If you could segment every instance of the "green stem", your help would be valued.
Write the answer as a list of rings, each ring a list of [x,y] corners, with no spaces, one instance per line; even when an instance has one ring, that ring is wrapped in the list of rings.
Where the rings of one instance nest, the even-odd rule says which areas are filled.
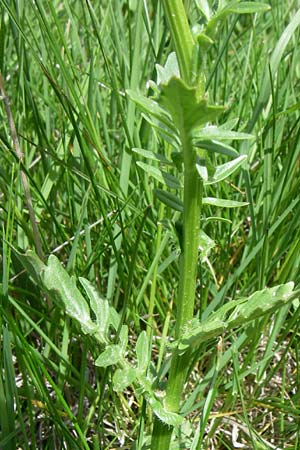
[[[200,218],[202,202],[202,182],[196,170],[196,151],[194,150],[190,133],[186,130],[182,121],[180,133],[184,163],[183,236],[183,248],[180,260],[180,274],[178,298],[176,306],[177,310],[175,334],[175,338],[179,339],[186,324],[193,318],[194,310],[198,256],[198,251],[200,227]],[[195,43],[191,33],[182,0],[164,0],[163,2],[168,23],[175,48],[182,78],[188,84],[192,84],[192,76],[193,58]],[[182,356],[174,350],[172,357],[164,404],[165,408],[169,411],[178,413],[180,407],[180,401],[189,368],[189,351]],[[151,450],[169,450],[173,429],[155,418],[151,446]]]
[[[195,43],[189,27],[188,21],[182,0],[163,0],[164,9],[171,35],[174,44],[178,62],[182,79],[188,83],[191,81],[192,69],[193,54]]]
[[[179,338],[186,323],[193,318],[196,284],[196,279],[198,259],[198,250],[200,227],[200,217],[202,201],[202,183],[196,169],[196,153],[193,149],[190,137],[182,131],[181,138],[183,147],[184,163],[184,201],[183,224],[183,250],[180,261],[180,274],[176,321],[175,338]],[[178,412],[180,407],[180,400],[189,367],[189,352],[181,356],[174,351],[172,358],[170,371],[167,386],[165,402],[165,408],[169,411]],[[152,450],[168,450],[172,433],[172,428],[162,423],[157,419],[154,424],[153,436],[151,446]]]

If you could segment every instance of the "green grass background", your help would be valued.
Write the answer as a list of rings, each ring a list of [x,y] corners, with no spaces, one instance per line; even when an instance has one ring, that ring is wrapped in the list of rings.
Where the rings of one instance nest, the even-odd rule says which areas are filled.
[[[127,88],[147,93],[147,80],[156,78],[155,63],[163,64],[172,49],[160,1],[0,0],[0,68],[24,159],[20,164],[11,135],[3,101],[0,105],[1,301],[0,449],[89,449],[142,448],[149,440],[151,417],[141,398],[135,398],[130,390],[120,395],[113,391],[111,381],[113,369],[98,369],[93,363],[99,352],[60,309],[48,304],[39,288],[22,268],[10,245],[23,250],[35,247],[35,237],[21,181],[21,171],[26,173],[44,255],[56,254],[71,275],[88,277],[123,315],[123,321],[129,325],[132,343],[149,322],[153,331],[153,362],[163,375],[167,367],[164,360],[165,336],[172,335],[177,282],[179,245],[174,226],[177,216],[152,194],[159,184],[136,165],[136,156],[131,149],[137,147],[170,155],[171,147],[159,138],[125,94]],[[300,161],[299,90],[300,84],[299,1],[270,0],[271,11],[260,15],[231,16],[220,31],[219,40],[211,47],[207,64],[207,87],[211,101],[228,107],[218,122],[235,121],[235,129],[252,133],[255,138],[247,143],[234,144],[239,152],[248,154],[248,167],[231,182],[207,188],[207,195],[246,201],[250,206],[238,210],[206,208],[202,216],[203,229],[217,243],[209,257],[210,265],[199,266],[197,312],[204,318],[227,298],[249,295],[258,289],[292,280],[299,286],[300,218]],[[298,448],[299,412],[298,303],[294,302],[292,306],[226,337],[216,375],[216,342],[212,341],[201,351],[187,387],[182,410],[190,418],[191,428],[184,431],[186,443],[204,418],[200,414],[204,405],[208,426],[203,448],[232,449],[232,429],[239,429],[238,440],[255,449]],[[190,2],[189,16],[192,24],[199,16],[194,2]],[[209,391],[213,401],[204,403]]]

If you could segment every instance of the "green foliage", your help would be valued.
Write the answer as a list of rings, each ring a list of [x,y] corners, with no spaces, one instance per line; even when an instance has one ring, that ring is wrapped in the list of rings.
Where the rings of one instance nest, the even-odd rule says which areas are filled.
[[[0,446],[5,450],[37,448],[149,449],[153,423],[169,437],[159,445],[154,436],[153,449],[231,447],[243,445],[250,448],[298,448],[298,368],[300,212],[299,189],[299,37],[300,11],[295,1],[278,2],[186,1],[170,20],[166,16],[178,2],[114,1],[108,2],[29,1],[25,2],[0,2],[0,69],[5,89],[0,102],[1,117],[0,196],[1,243]],[[168,385],[174,374],[185,381],[184,396],[174,382]],[[16,157],[16,137],[12,131],[13,119],[22,159]],[[188,301],[180,311],[181,299],[193,298],[195,309]],[[43,253],[51,258],[43,258],[35,244],[41,241]],[[182,401],[170,404],[170,393]],[[24,190],[21,180],[25,175],[29,189]],[[182,282],[187,269],[194,275]],[[30,199],[36,218],[30,217]],[[187,20],[176,23],[177,13]],[[189,213],[195,220],[186,227]],[[196,200],[187,206],[187,197]],[[265,429],[268,420],[274,425]]]
[[[160,102],[170,114],[172,117],[174,124],[178,130],[184,130],[188,133],[210,121],[215,121],[218,116],[224,111],[224,108],[219,106],[212,106],[207,104],[207,100],[201,96],[199,96],[199,90],[198,86],[194,87],[187,86],[184,81],[178,78],[170,78],[167,83],[161,85]]]
[[[242,155],[235,159],[224,164],[220,165],[215,168],[214,172],[211,176],[209,175],[205,165],[196,164],[197,169],[203,181],[204,185],[214,184],[224,180],[236,171],[244,163],[246,159],[246,155]]]
[[[198,345],[212,338],[217,337],[229,331],[233,328],[247,324],[251,321],[262,317],[266,314],[270,314],[278,309],[282,308],[293,300],[299,296],[299,291],[293,291],[294,285],[293,281],[289,283],[258,291],[253,294],[248,298],[244,298],[236,300],[232,300],[228,302],[214,313],[209,316],[209,318],[202,323],[195,319],[191,323],[187,325],[185,330],[179,341],[172,344],[172,348],[178,348],[181,353],[191,350],[195,350]]]

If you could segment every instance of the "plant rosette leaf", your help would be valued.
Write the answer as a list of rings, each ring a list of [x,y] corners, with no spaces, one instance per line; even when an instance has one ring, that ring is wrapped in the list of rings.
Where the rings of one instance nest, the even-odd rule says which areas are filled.
[[[144,397],[156,416],[164,423],[168,425],[173,427],[180,426],[184,421],[184,417],[179,414],[173,412],[167,411],[163,404],[163,399],[158,399],[154,392],[152,388],[152,383],[144,376],[140,376],[137,381],[141,388]]]
[[[129,386],[133,384],[135,381],[138,375],[137,369],[128,365],[124,367],[124,368],[120,369],[122,368],[117,369],[113,376],[113,386],[115,391],[117,392],[121,392]]]
[[[83,287],[90,301],[90,305],[95,315],[96,323],[91,319],[89,305],[78,289],[75,280],[69,275],[55,255],[50,255],[46,266],[33,251],[29,251],[25,254],[20,253],[14,249],[20,261],[34,279],[38,285],[42,284],[42,286],[52,300],[65,310],[68,315],[79,323],[84,334],[89,334],[96,338],[100,343],[107,343],[107,332],[110,324],[116,331],[119,325],[120,317],[113,307],[109,305],[107,300],[103,299],[95,287],[86,279],[79,277],[79,280]]]
[[[294,287],[294,283],[290,282],[285,284],[261,290],[256,292],[249,297],[230,301],[216,311],[203,323],[199,322],[198,319],[194,319],[187,324],[180,340],[170,344],[170,348],[177,348],[183,354],[189,349],[196,349],[201,343],[213,338],[217,337],[233,328],[247,324],[251,321],[273,312],[291,302],[300,295],[300,291],[293,291]]]
[[[86,334],[95,334],[97,331],[97,325],[91,320],[89,306],[77,287],[74,278],[70,277],[66,270],[62,266],[59,260],[54,255],[50,255],[47,266],[41,271],[41,280],[45,289],[53,300],[64,306],[66,313],[80,324],[82,331]]]
[[[79,280],[85,291],[90,301],[90,306],[94,313],[96,318],[97,334],[102,342],[105,343],[108,341],[108,331],[111,320],[110,319],[110,309],[108,301],[100,296],[100,294],[96,288],[85,278],[79,277]]]
[[[128,342],[128,326],[126,325],[122,325],[119,337],[120,344],[122,349],[123,355],[125,355],[126,350]]]
[[[149,341],[147,335],[145,331],[142,331],[138,338],[135,349],[137,357],[137,362],[138,370],[140,374],[145,374],[147,370],[149,362]]]
[[[28,272],[32,277],[37,284],[39,285],[41,280],[40,281],[40,276],[43,270],[45,270],[46,266],[36,254],[36,253],[30,250],[24,254],[20,252],[13,247],[13,249],[17,257],[23,266]]]
[[[224,107],[208,105],[206,98],[199,98],[198,87],[188,87],[181,78],[172,77],[167,84],[161,84],[161,91],[159,101],[162,106],[169,112],[172,117],[174,124],[178,130],[184,130],[188,133],[192,131],[195,128],[214,120],[224,111]]]
[[[124,362],[124,353],[123,349],[121,345],[116,345],[110,344],[112,345],[108,345],[105,349],[95,361],[95,365],[99,367],[107,367],[113,365],[121,364],[121,366]]]

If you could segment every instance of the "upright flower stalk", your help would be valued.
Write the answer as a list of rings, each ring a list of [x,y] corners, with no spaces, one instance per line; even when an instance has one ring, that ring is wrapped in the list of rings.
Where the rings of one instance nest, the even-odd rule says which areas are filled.
[[[179,127],[184,167],[183,228],[183,242],[180,260],[180,275],[178,297],[176,304],[176,319],[175,338],[179,339],[186,323],[193,318],[195,298],[196,282],[198,259],[198,252],[203,185],[196,168],[196,152],[193,147],[191,135],[185,127],[184,119]],[[181,0],[165,0],[163,3],[169,28],[172,36],[182,80],[189,86],[192,78],[192,60],[194,52],[195,43],[189,27],[184,7]],[[181,356],[175,350],[172,357],[164,404],[167,411],[178,413],[180,407],[180,399],[187,376],[189,352]],[[154,424],[151,447],[152,450],[165,450],[169,448],[173,429],[156,418]]]

